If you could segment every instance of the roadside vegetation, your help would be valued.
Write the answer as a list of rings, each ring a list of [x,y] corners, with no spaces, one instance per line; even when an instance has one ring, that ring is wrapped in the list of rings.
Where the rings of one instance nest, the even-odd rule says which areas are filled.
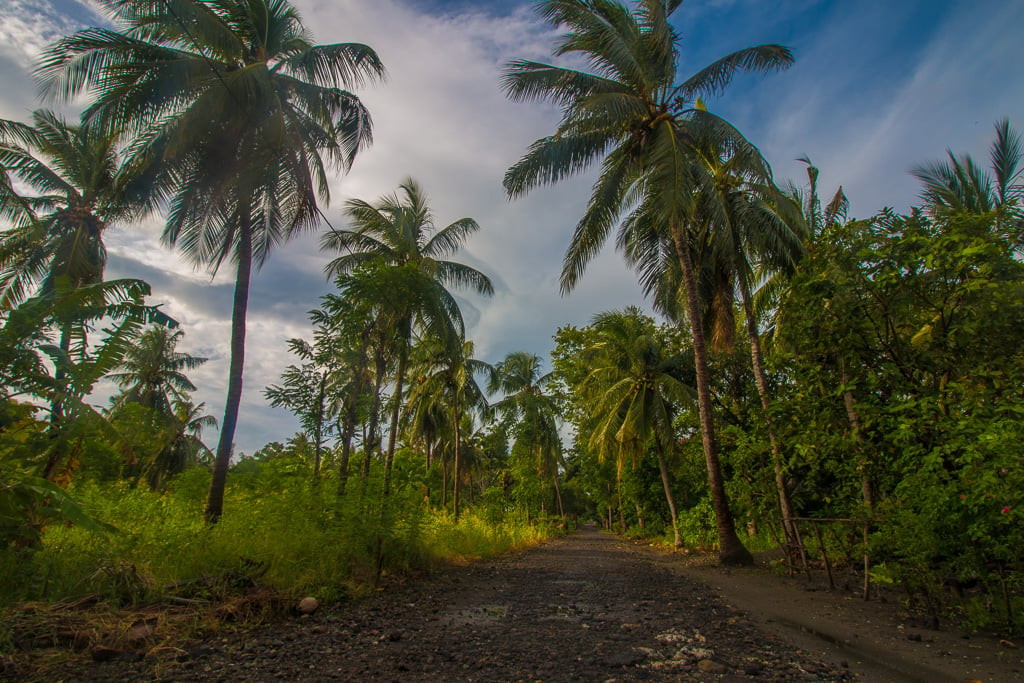
[[[591,72],[521,60],[508,65],[502,85],[512,101],[554,103],[563,115],[556,132],[535,142],[503,178],[510,199],[595,166],[601,171],[566,253],[560,286],[571,291],[612,232],[659,318],[635,308],[595,312],[591,325],[557,329],[550,360],[519,349],[490,365],[477,357],[457,301],[460,292],[493,293],[491,275],[459,261],[459,251],[482,227],[471,217],[435,219],[424,184],[409,178],[392,194],[346,202],[343,226],[320,232],[331,293],[310,303],[310,334],[287,343],[293,362],[264,395],[270,404],[296,414],[302,430],[245,455],[232,449],[241,393],[249,277],[295,234],[318,230],[330,172],[358,172],[357,153],[372,140],[369,115],[353,91],[382,79],[386,68],[369,45],[315,45],[287,2],[102,0],[116,30],[87,29],[48,48],[36,73],[52,100],[89,99],[80,122],[40,109],[29,123],[0,120],[0,469],[0,604],[15,625],[44,605],[171,606],[193,608],[192,634],[208,626],[196,613],[252,620],[287,611],[304,595],[330,602],[356,596],[413,571],[529,546],[584,521],[670,546],[715,552],[722,564],[749,564],[755,552],[777,548],[792,566],[824,556],[887,587],[937,620],[1013,633],[1024,629],[1024,422],[1024,191],[1021,136],[1006,119],[997,123],[989,160],[954,155],[915,168],[922,190],[911,212],[852,218],[842,188],[822,196],[809,158],[807,180],[778,184],[756,146],[714,111],[713,101],[739,72],[777,73],[793,61],[782,45],[752,46],[700,68],[684,68],[671,0],[540,2],[540,17],[564,31],[554,54],[581,56]],[[156,214],[166,221],[163,242],[211,271],[231,267],[236,275],[226,410],[220,419],[193,402],[190,373],[206,361],[176,350],[187,330],[150,303],[150,285],[136,279],[105,281],[104,229]],[[103,380],[118,388],[107,406],[91,397]],[[0,630],[0,649],[26,644],[16,630]]]

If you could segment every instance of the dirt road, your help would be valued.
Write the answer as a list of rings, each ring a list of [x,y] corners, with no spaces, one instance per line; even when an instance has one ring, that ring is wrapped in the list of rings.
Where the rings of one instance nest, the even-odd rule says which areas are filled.
[[[61,680],[277,681],[733,681],[845,681],[854,679],[841,665],[824,664],[756,628],[749,616],[725,606],[704,583],[683,577],[673,557],[588,529],[528,551],[442,572],[354,605],[322,609],[315,615],[197,644],[172,659],[149,656],[138,662],[118,661],[59,671]]]

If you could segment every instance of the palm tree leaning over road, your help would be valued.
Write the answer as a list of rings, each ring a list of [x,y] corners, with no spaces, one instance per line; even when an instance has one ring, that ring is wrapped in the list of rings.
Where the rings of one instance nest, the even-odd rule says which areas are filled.
[[[262,267],[275,247],[318,223],[317,199],[329,199],[328,167],[349,168],[357,152],[371,141],[370,117],[360,100],[346,89],[383,76],[384,69],[373,49],[361,44],[313,45],[295,9],[285,0],[100,0],[99,4],[119,30],[92,27],[59,40],[45,51],[37,73],[48,96],[67,100],[87,90],[95,99],[84,115],[88,122],[105,130],[124,131],[132,138],[132,162],[145,182],[137,184],[153,204],[169,203],[163,240],[214,273],[227,259],[236,266],[228,392],[205,518],[215,523],[222,514],[224,489],[241,395],[246,313],[252,266]]]
[[[562,119],[555,134],[535,141],[522,159],[507,171],[504,183],[510,198],[519,196],[540,185],[554,183],[601,161],[601,172],[565,258],[561,281],[563,292],[576,286],[587,264],[599,252],[613,226],[633,207],[659,220],[662,230],[675,243],[683,277],[694,347],[702,437],[720,544],[720,561],[729,564],[749,563],[752,558],[737,537],[725,491],[713,421],[707,355],[691,251],[696,236],[692,220],[694,178],[688,168],[693,126],[698,124],[738,135],[728,124],[703,110],[700,99],[723,91],[738,71],[771,71],[786,68],[793,62],[789,49],[774,44],[742,49],[715,62],[687,78],[678,79],[679,37],[668,18],[682,0],[640,0],[634,11],[614,0],[549,0],[538,5],[541,14],[550,24],[569,29],[556,46],[555,56],[574,54],[585,57],[591,72],[521,60],[508,64],[503,85],[508,96],[516,101],[535,100],[551,102],[561,107]]]

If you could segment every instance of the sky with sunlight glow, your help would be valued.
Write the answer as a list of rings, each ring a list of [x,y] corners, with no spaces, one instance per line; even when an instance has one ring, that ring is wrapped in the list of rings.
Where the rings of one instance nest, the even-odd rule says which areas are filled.
[[[361,42],[374,46],[390,73],[386,83],[357,90],[374,118],[374,145],[358,157],[351,173],[332,182],[332,203],[324,211],[334,226],[343,226],[340,208],[348,197],[376,200],[412,175],[425,189],[439,226],[469,215],[483,227],[458,258],[489,273],[497,287],[493,299],[461,296],[469,335],[476,343],[477,356],[494,363],[515,349],[547,356],[557,326],[586,324],[596,312],[643,302],[641,292],[611,244],[592,262],[578,289],[561,297],[557,285],[562,257],[594,176],[582,176],[509,203],[501,185],[502,176],[534,139],[550,133],[558,121],[555,109],[535,104],[514,104],[503,97],[498,84],[503,64],[513,59],[548,60],[555,33],[535,16],[531,2],[488,0],[292,0],[318,43]],[[886,206],[906,211],[919,190],[908,171],[913,165],[941,157],[947,148],[986,160],[995,121],[1007,116],[1018,131],[1024,127],[1023,1],[1005,0],[687,0],[673,18],[683,38],[680,74],[687,75],[733,50],[761,43],[780,43],[793,48],[797,63],[785,73],[736,79],[727,96],[708,102],[709,108],[733,122],[767,157],[778,181],[806,179],[797,157],[808,155],[821,170],[820,191],[829,196],[840,183],[851,200],[853,217],[866,217]],[[290,413],[269,407],[262,392],[292,360],[284,344],[289,337],[312,337],[307,313],[328,289],[316,235],[305,236],[279,250],[253,279],[250,296],[243,400],[236,435],[237,450],[249,453],[271,440],[286,441],[299,427]],[[210,413],[221,419],[226,389],[233,272],[228,266],[213,279],[159,244],[161,225],[156,217],[145,224],[114,226],[105,233],[109,256],[106,278],[139,277],[152,284],[151,302],[181,322],[186,335],[179,349],[211,359],[191,376]],[[41,49],[61,35],[105,21],[86,0],[1,0],[0,5],[0,117],[27,121],[39,105],[30,72]],[[203,441],[215,445],[217,435],[210,429]]]

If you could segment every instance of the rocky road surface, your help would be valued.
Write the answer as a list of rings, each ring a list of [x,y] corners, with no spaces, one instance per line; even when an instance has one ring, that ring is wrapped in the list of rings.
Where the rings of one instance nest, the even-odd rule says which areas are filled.
[[[706,585],[684,576],[672,556],[632,544],[590,528],[530,550],[462,567],[453,567],[354,604],[321,608],[316,614],[194,644],[172,654],[73,667],[57,672],[62,681],[403,681],[555,682],[560,681],[727,681],[731,682],[848,681],[855,677],[841,665],[826,664],[758,629],[748,615],[727,607]]]

